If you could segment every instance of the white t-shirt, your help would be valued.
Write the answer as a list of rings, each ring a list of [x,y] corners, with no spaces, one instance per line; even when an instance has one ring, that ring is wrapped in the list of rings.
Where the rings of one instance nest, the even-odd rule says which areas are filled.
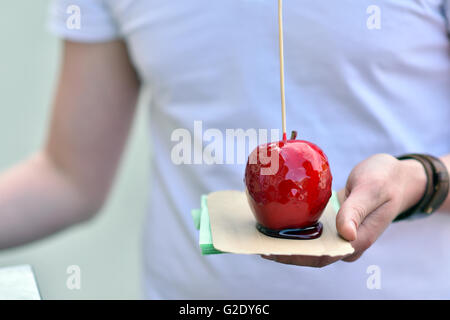
[[[57,0],[52,7],[51,27],[60,36],[74,41],[99,42],[122,37],[126,41],[131,58],[143,81],[151,90],[150,138],[155,151],[151,179],[152,189],[145,238],[145,277],[147,298],[292,299],[335,298],[450,298],[450,216],[439,212],[427,219],[392,224],[376,243],[355,263],[339,262],[321,269],[299,267],[279,264],[254,256],[224,254],[202,257],[198,247],[198,235],[191,218],[190,209],[199,207],[200,196],[211,191],[226,189],[244,189],[243,176],[245,165],[175,165],[171,160],[171,134],[175,128],[185,128],[192,132],[195,120],[203,120],[203,129],[216,128],[223,132],[228,128],[280,128],[280,110],[277,17],[276,0],[226,0],[218,1],[196,0]],[[447,37],[449,8],[446,0],[388,0],[370,1],[343,0],[339,1],[318,0],[314,1],[286,1],[284,14],[286,86],[288,129],[298,131],[301,138],[314,142],[328,154],[334,178],[333,189],[342,188],[352,167],[370,155],[382,152],[396,155],[409,152],[425,152],[438,155],[450,153],[450,43]],[[77,5],[81,10],[80,29],[67,28],[67,7]],[[381,289],[372,289],[367,283],[374,268],[379,272]]]

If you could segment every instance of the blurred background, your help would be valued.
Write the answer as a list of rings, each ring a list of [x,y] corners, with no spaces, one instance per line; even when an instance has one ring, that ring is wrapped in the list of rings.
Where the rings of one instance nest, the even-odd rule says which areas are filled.
[[[115,186],[106,205],[96,218],[87,223],[71,228],[57,235],[30,245],[0,252],[0,267],[21,264],[31,264],[34,269],[43,299],[136,299],[141,298],[140,278],[141,274],[141,235],[146,203],[149,155],[146,133],[147,113],[141,102],[139,110]],[[58,72],[61,41],[47,31],[46,23],[49,0],[16,0],[0,2],[0,36],[2,40],[0,54],[0,172],[28,156],[42,145],[49,119],[51,103]],[[65,272],[70,265],[78,265],[81,269],[81,290],[69,290],[65,284],[69,275]],[[145,100],[145,92],[140,100]]]

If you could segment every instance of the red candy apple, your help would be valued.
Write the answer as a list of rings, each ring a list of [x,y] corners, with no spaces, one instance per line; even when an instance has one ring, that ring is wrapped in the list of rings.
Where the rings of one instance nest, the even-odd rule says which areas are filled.
[[[264,144],[257,147],[251,154],[247,163],[244,180],[247,188],[247,197],[251,208],[260,226],[272,230],[301,229],[314,226],[318,221],[331,196],[332,177],[329,164],[326,156],[320,148],[311,142],[300,140],[295,140],[295,132],[290,140],[286,140]],[[267,169],[271,166],[272,173]]]

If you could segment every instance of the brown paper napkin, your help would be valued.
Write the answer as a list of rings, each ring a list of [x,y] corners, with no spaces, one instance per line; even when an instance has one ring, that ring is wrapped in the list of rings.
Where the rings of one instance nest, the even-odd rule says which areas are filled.
[[[324,229],[321,238],[310,240],[297,240],[273,238],[260,233],[255,227],[256,221],[248,204],[245,192],[231,190],[214,192],[208,195],[207,202],[210,220],[213,244],[215,249],[225,252],[239,254],[262,254],[269,255],[273,254],[282,255],[336,256],[349,254],[354,251],[349,242],[341,238],[336,231],[335,220],[337,213],[333,206],[332,201],[329,202],[320,220],[323,224]]]

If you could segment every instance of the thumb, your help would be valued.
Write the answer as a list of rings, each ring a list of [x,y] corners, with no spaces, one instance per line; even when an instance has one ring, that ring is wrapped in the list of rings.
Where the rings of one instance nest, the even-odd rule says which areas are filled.
[[[351,190],[349,195],[342,205],[336,217],[336,225],[338,233],[344,238],[349,241],[354,241],[357,237],[357,229],[368,215],[384,203],[378,194],[377,196],[370,186],[366,185],[367,186],[358,186]]]

